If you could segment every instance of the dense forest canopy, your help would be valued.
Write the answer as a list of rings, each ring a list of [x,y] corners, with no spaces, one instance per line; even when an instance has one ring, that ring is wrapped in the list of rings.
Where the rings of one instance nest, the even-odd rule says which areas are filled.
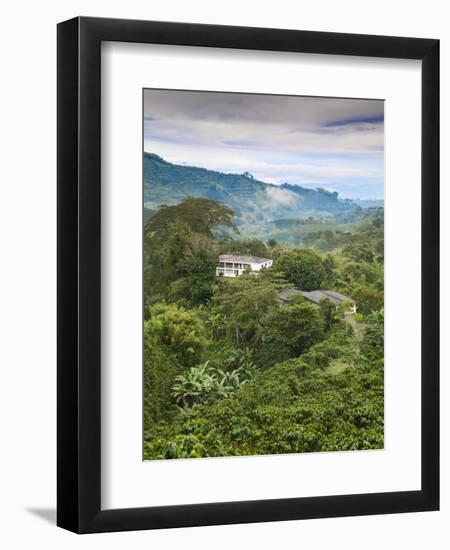
[[[150,204],[144,231],[144,459],[154,459],[383,448],[383,341],[384,235],[383,208],[363,208],[350,204],[338,211],[325,229],[315,218],[296,219],[279,230],[289,232],[295,227],[316,225],[315,230],[304,233],[296,246],[287,239],[263,238],[244,229],[241,203],[238,216],[228,202],[209,197],[178,197],[169,204]],[[218,254],[240,254],[273,259],[273,267],[231,278],[215,276]],[[287,304],[280,301],[280,290],[289,288],[307,291],[321,288],[341,293],[356,301],[358,314],[351,316],[345,314],[345,304],[338,307],[326,299],[316,306],[297,293]],[[152,172],[152,181],[158,181],[160,193],[166,184],[167,169],[162,166]],[[246,174],[248,188],[257,199],[261,183]],[[208,171],[179,166],[195,172],[188,177],[204,179],[209,190]],[[143,161],[161,163],[162,159],[147,155]],[[326,200],[340,201],[334,195]],[[173,174],[179,178],[183,169]]]

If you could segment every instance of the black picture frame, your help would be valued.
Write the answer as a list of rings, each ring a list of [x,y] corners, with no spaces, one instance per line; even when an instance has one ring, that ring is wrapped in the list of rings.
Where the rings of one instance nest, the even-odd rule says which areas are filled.
[[[58,297],[57,506],[57,525],[78,533],[85,533],[346,516],[438,510],[439,506],[439,40],[256,28],[78,17],[58,24],[58,128]],[[417,59],[422,61],[422,276],[421,438],[422,490],[414,491],[213,503],[105,510],[101,510],[101,429],[100,398],[101,394],[100,341],[101,334],[100,185],[101,70],[100,53],[102,41],[146,43],[391,58]]]

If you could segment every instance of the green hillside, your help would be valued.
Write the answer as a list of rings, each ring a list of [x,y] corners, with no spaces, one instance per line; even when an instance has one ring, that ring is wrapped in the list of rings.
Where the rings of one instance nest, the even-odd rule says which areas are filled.
[[[143,211],[143,215],[144,223],[145,224],[153,217],[156,212],[156,210],[151,209],[144,207]]]
[[[286,218],[258,224],[243,224],[239,227],[241,234],[250,237],[255,237],[264,241],[274,240],[284,244],[315,246],[325,251],[340,247],[347,241],[347,236],[353,233],[366,230],[365,225],[371,228],[383,220],[384,212],[383,207],[370,207],[365,209],[359,208],[353,209],[349,212],[331,217]]]
[[[340,199],[336,192],[329,192],[323,189],[314,190],[292,185],[275,186],[256,179],[247,172],[243,174],[228,174],[196,167],[171,164],[155,154],[144,153],[144,199],[146,208],[155,209],[162,204],[173,205],[190,196],[209,199],[222,202],[234,210],[238,225],[247,222],[253,223],[270,222],[278,219],[289,218],[299,219],[311,216],[324,218],[347,214],[359,207],[351,201]]]
[[[255,201],[264,203],[267,184],[253,179],[245,175],[231,174],[225,174],[196,167],[177,165],[167,162],[157,155],[144,152],[144,199],[146,207],[155,208],[162,204],[174,205],[190,196],[205,198],[222,202],[230,206],[237,207],[245,205],[245,209],[256,210]]]

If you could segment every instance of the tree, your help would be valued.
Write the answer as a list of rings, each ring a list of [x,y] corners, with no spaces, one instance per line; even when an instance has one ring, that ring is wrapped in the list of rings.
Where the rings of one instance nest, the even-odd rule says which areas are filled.
[[[212,295],[215,282],[215,270],[217,255],[214,238],[217,232],[224,228],[238,232],[232,221],[233,213],[231,209],[219,202],[205,199],[189,198],[174,206],[161,206],[158,211],[147,223],[144,230],[144,298],[147,305],[165,298],[186,306],[195,306],[206,302]]]
[[[245,273],[237,279],[228,281],[222,280],[221,292],[214,296],[213,301],[218,310],[223,314],[229,338],[233,340],[238,347],[247,345],[255,339],[262,318],[269,310],[277,305],[279,301],[278,289],[287,283],[270,271],[263,270],[258,273]]]
[[[265,244],[261,241],[255,238],[245,238],[237,240],[230,239],[228,238],[219,243],[219,253],[238,254],[255,256],[265,258],[269,258],[269,252]]]
[[[375,241],[374,248],[375,253],[378,255],[377,260],[383,262],[384,260],[384,238],[380,238]]]
[[[384,309],[377,312],[374,312],[367,316],[364,325],[364,338],[361,347],[361,352],[370,360],[376,360],[383,359],[384,355]]]
[[[193,232],[185,222],[177,221],[168,229],[165,240],[156,247],[157,252],[152,252],[156,260],[154,266],[149,262],[149,276],[145,281],[145,295],[155,294],[156,290],[166,295],[169,300],[186,306],[198,305],[207,301],[212,295],[215,281],[216,254],[213,242],[206,236]]]
[[[281,361],[293,357],[297,357],[312,345],[323,338],[323,321],[318,307],[304,302],[290,305],[280,305],[276,308],[271,309],[263,318],[259,327],[259,340],[261,344],[261,354],[266,365],[271,365],[275,361]]]
[[[205,327],[197,315],[193,312],[173,304],[169,305],[162,304],[158,304],[150,308],[150,319],[144,322],[144,333],[146,339],[144,345],[150,344],[154,341],[177,359],[180,364],[186,367],[192,366],[199,363],[202,354],[207,344]]]
[[[189,226],[184,222],[176,221],[167,233],[165,242],[162,247],[164,260],[163,271],[163,277],[166,282],[172,282],[187,274],[186,252],[193,235]]]
[[[327,254],[323,260],[323,265],[325,272],[325,279],[327,283],[328,286],[332,286],[332,284],[334,277],[334,272],[336,265],[334,258],[331,254]]]
[[[176,375],[182,371],[182,367],[174,356],[166,348],[162,347],[148,325],[145,325],[144,332],[144,432],[150,433],[158,422],[170,420],[176,413],[176,408],[171,397],[172,385]]]
[[[310,250],[294,249],[286,251],[275,260],[273,268],[283,273],[288,281],[296,285],[299,289],[308,291],[320,288],[322,282],[325,278],[326,274],[321,258],[317,254]]]
[[[319,304],[320,311],[324,325],[325,330],[331,330],[338,320],[336,313],[336,306],[331,300],[327,299],[322,299]]]
[[[236,233],[239,233],[232,221],[234,214],[232,209],[217,201],[201,198],[188,197],[179,204],[173,206],[161,205],[158,211],[149,221],[145,227],[145,236],[150,236],[157,234],[164,236],[168,229],[177,222],[185,223],[189,227],[192,232],[199,233],[212,238],[215,232],[219,230],[221,226],[226,227]]]
[[[384,224],[384,218],[382,217],[376,217],[372,222],[373,226],[377,228],[381,228]]]
[[[372,312],[381,310],[384,306],[384,292],[380,290],[369,287],[363,286],[356,288],[352,295],[357,303],[359,312],[364,314],[368,314]]]
[[[206,303],[212,296],[216,280],[215,274],[217,262],[217,256],[214,247],[209,239],[202,235],[194,234],[189,241],[184,252],[184,262],[189,291],[189,304],[195,306]]]
[[[185,252],[192,237],[192,233],[188,225],[181,221],[177,221],[165,231],[163,235],[159,233],[144,233],[144,300],[146,304],[150,304],[162,299],[168,288],[174,281],[186,276]]]
[[[366,262],[371,263],[374,259],[374,255],[372,251],[367,244],[360,243],[353,243],[343,247],[342,254],[348,258],[357,262]]]
[[[213,294],[213,287],[215,283],[215,277],[216,259],[210,255],[208,253],[204,248],[195,255],[191,257],[188,263],[188,269],[190,285],[191,304],[195,306],[207,302]]]

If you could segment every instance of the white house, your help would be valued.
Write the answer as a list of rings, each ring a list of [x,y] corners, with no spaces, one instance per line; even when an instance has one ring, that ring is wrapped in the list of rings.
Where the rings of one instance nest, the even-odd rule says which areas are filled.
[[[223,254],[218,257],[218,264],[216,268],[216,276],[237,277],[243,274],[247,270],[255,272],[259,271],[263,268],[268,268],[272,266],[273,261],[269,259],[252,256],[239,255]]]

